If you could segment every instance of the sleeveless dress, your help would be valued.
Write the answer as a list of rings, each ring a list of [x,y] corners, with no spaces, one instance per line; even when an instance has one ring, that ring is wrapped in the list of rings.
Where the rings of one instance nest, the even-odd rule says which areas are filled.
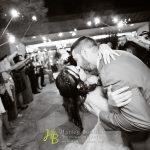
[[[69,149],[76,150],[117,150],[129,150],[129,149],[125,144],[122,138],[121,131],[105,131],[104,127],[102,126],[101,122],[98,117],[98,120],[95,126],[90,132],[90,133],[83,144],[80,144],[79,141],[76,141],[72,143],[66,145],[64,149],[65,150],[71,150]],[[90,100],[91,101],[95,104],[101,109],[108,111],[107,101],[103,96],[101,87],[97,87],[94,91],[90,92],[87,96],[87,100],[86,98],[87,104]]]
[[[69,149],[74,150],[117,150],[115,149],[120,150],[129,150],[129,149],[123,142],[121,138],[122,138],[120,133],[118,132],[120,131],[113,131],[116,132],[114,137],[111,138],[114,138],[115,136],[116,140],[115,141],[110,140],[109,134],[108,136],[107,134],[102,126],[100,121],[98,120],[97,124],[95,126],[86,140],[83,144],[80,144],[78,141],[73,143],[67,144],[64,149],[65,150],[71,150]],[[117,136],[116,134],[117,132]]]

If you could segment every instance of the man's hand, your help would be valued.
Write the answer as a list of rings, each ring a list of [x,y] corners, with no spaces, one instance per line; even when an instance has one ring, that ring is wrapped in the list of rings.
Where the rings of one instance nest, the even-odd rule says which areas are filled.
[[[113,50],[106,44],[101,44],[99,47],[99,54],[102,55],[103,59],[104,59],[104,63],[106,64],[110,63],[110,59],[112,58],[113,60],[117,60],[116,59],[114,56],[114,55],[119,56],[120,56],[118,53]]]
[[[112,91],[112,86],[109,86],[107,91],[108,99],[108,104],[115,107],[121,107],[127,105],[132,99],[132,92],[130,91],[126,91],[130,88],[128,87],[124,87],[113,92]]]

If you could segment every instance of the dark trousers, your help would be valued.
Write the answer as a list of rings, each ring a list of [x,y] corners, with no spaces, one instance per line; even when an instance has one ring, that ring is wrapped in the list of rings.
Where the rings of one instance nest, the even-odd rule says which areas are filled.
[[[45,84],[44,79],[44,69],[42,68],[40,68],[40,72],[41,82],[41,86],[43,86]]]

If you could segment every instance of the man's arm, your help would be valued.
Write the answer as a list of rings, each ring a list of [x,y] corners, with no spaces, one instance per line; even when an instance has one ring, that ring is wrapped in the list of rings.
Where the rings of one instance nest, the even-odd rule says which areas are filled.
[[[148,104],[147,105],[146,101],[138,88],[134,88],[133,90],[132,88],[132,101],[128,104],[127,105],[120,108],[120,112],[117,113],[113,112],[107,112],[101,111],[99,114],[99,116],[102,122],[108,126],[113,129],[119,129],[131,132],[135,131],[139,131],[150,130],[150,112]]]

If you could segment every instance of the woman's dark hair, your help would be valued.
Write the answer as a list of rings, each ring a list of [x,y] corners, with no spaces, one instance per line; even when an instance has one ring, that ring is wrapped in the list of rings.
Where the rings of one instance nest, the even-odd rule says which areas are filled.
[[[80,78],[77,78],[74,76],[69,72],[67,67],[63,69],[62,69],[58,76],[57,75],[56,81],[56,85],[59,90],[61,96],[63,96],[63,105],[68,115],[69,119],[69,121],[73,122],[74,124],[80,128],[80,131],[84,130],[83,129],[82,123],[81,119],[80,114],[79,112],[85,110],[84,105],[84,104],[86,97],[87,93],[95,89],[96,87],[96,85],[95,84],[90,86],[88,86],[81,81]]]
[[[17,55],[13,58],[14,63],[17,63],[21,61],[20,59],[21,58],[19,57],[23,55]]]

